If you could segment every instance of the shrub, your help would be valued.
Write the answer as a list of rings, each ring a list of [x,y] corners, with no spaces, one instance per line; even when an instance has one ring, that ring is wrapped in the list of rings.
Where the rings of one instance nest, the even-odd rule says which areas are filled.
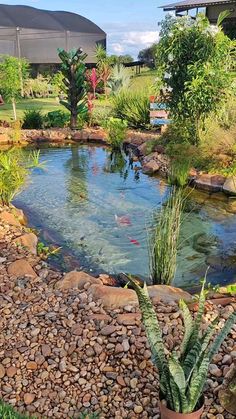
[[[0,204],[8,206],[16,195],[21,191],[32,168],[41,166],[39,162],[39,152],[32,152],[27,158],[19,149],[11,149],[4,152],[0,152]]]
[[[41,129],[43,126],[43,116],[40,110],[26,110],[24,114],[23,122],[22,127],[24,129]]]
[[[111,117],[105,122],[104,126],[107,132],[108,141],[114,149],[120,149],[120,148],[124,141],[127,129],[127,122],[118,118]]]
[[[129,127],[136,128],[145,128],[150,125],[150,104],[149,97],[146,93],[142,92],[125,92],[121,91],[118,95],[114,96],[113,102],[114,104],[114,113],[117,118],[124,119],[127,121]]]
[[[47,128],[62,128],[68,125],[70,120],[70,116],[69,113],[64,112],[61,110],[55,110],[57,111],[52,111],[47,113],[44,117],[44,126]]]
[[[180,351],[173,350],[171,354],[166,355],[160,324],[157,319],[155,311],[149,296],[147,286],[141,288],[136,281],[130,278],[130,281],[134,288],[137,294],[144,324],[153,357],[153,361],[157,368],[159,373],[160,391],[160,399],[166,401],[167,407],[173,411],[181,413],[191,413],[201,407],[201,400],[203,391],[207,378],[208,369],[213,357],[218,351],[222,343],[236,322],[236,310],[231,314],[219,333],[217,329],[218,325],[217,317],[203,332],[201,329],[205,306],[205,294],[204,290],[205,280],[203,285],[199,300],[199,310],[194,321],[188,307],[184,301],[180,301],[180,307],[184,321],[185,331],[183,339],[180,347]],[[217,334],[213,343],[210,343],[216,330]]]
[[[176,262],[180,229],[182,210],[183,210],[184,198],[183,191],[174,188],[171,193],[166,203],[164,204],[159,212],[153,214],[153,220],[152,225],[148,230],[148,243],[149,253],[150,275],[153,284],[163,284],[170,285],[174,278],[176,270]]]

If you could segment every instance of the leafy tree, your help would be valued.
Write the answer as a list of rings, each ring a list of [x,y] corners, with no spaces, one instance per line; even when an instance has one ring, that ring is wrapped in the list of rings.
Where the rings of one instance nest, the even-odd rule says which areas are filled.
[[[149,47],[144,49],[140,51],[138,55],[138,59],[145,62],[146,65],[152,68],[154,68],[156,65],[155,60],[156,56],[157,44],[155,43]]]
[[[197,144],[199,140],[199,124],[203,122],[208,114],[212,112],[216,112],[219,108],[227,99],[232,90],[233,76],[231,70],[235,55],[236,42],[231,40],[224,34],[220,25],[212,27],[206,17],[202,15],[198,15],[196,21],[187,16],[180,18],[167,17],[162,24],[161,37],[157,50],[157,61],[159,73],[159,87],[161,88],[162,94],[170,109],[172,118],[181,125],[183,124],[190,127],[191,134],[189,136],[193,143]]]
[[[2,56],[2,60],[3,60],[0,64],[0,84],[1,92],[6,100],[7,101],[11,101],[13,110],[14,120],[18,119],[17,118],[16,109],[16,103],[17,99],[21,96],[22,88],[22,84],[28,76],[29,63],[24,59],[20,59],[15,57],[9,56]]]
[[[114,65],[119,64],[117,65],[124,64],[125,64],[133,62],[134,60],[132,56],[128,54],[124,54],[126,55],[119,55],[121,56],[115,55],[111,55],[110,58],[112,64]]]
[[[87,92],[86,75],[86,71],[85,60],[88,55],[84,53],[80,47],[78,50],[73,49],[67,53],[64,49],[58,49],[58,54],[62,62],[61,71],[64,77],[63,80],[63,91],[66,96],[66,100],[61,100],[60,103],[68,109],[71,113],[70,124],[71,129],[77,129],[77,118],[80,113],[81,116],[87,112]]]

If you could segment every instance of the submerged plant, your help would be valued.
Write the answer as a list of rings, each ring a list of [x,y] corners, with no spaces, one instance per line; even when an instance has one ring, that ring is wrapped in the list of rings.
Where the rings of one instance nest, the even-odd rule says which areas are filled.
[[[167,201],[158,213],[154,213],[152,226],[148,230],[148,243],[149,253],[150,275],[153,284],[171,284],[174,278],[176,270],[176,262],[179,238],[181,222],[181,218],[184,201],[185,200],[183,191],[180,189],[173,188]]]
[[[106,130],[107,134],[108,141],[111,145],[113,149],[120,149],[123,142],[124,141],[127,129],[127,122],[124,120],[117,118],[111,117],[105,122],[104,126]]]
[[[193,319],[188,307],[184,301],[180,301],[180,308],[183,316],[185,331],[183,339],[181,344],[180,351],[173,350],[171,355],[166,355],[162,335],[161,328],[157,319],[156,314],[148,293],[148,289],[146,285],[142,289],[136,281],[130,278],[130,280],[137,294],[142,315],[142,320],[144,324],[153,357],[153,361],[157,368],[159,373],[160,393],[161,400],[165,400],[169,409],[176,412],[183,413],[191,413],[201,407],[201,400],[205,383],[207,378],[208,368],[213,356],[217,353],[222,343],[230,331],[236,320],[236,311],[230,315],[223,328],[217,335],[212,344],[210,343],[217,327],[217,318],[210,324],[205,331],[201,331],[201,325],[204,312],[205,304],[204,282],[199,300],[199,308],[195,319]]]
[[[39,151],[33,151],[28,157],[20,150],[14,148],[4,152],[0,152],[0,204],[8,206],[14,198],[22,189],[32,168],[37,167],[42,167],[42,165],[39,161]]]

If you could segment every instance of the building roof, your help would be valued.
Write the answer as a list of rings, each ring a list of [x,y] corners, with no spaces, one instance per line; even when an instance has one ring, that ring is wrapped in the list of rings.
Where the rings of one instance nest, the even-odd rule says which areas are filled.
[[[33,29],[59,31],[65,31],[100,34],[105,34],[104,31],[91,21],[80,15],[74,13],[62,11],[54,11],[44,10],[22,5],[10,5],[0,4],[0,27],[19,27]]]
[[[179,2],[165,5],[160,7],[165,11],[178,10],[185,10],[194,8],[198,7],[198,8],[202,7],[206,7],[212,5],[236,3],[236,0],[186,0]]]

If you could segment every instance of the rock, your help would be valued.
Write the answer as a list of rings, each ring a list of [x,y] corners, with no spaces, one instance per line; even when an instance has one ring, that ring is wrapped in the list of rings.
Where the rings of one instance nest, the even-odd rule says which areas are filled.
[[[92,285],[89,291],[93,297],[94,301],[101,300],[104,307],[109,309],[123,307],[129,304],[138,304],[137,297],[135,291],[128,289],[118,288],[101,285]]]
[[[220,377],[222,376],[222,372],[220,368],[218,368],[216,364],[210,364],[209,369],[210,374],[214,376],[215,377]]]
[[[8,368],[6,374],[7,372],[7,376],[10,378],[13,378],[16,374],[17,373],[17,369],[13,366],[12,366]]]
[[[37,248],[38,240],[37,236],[33,233],[28,233],[16,238],[14,241],[17,244],[15,245],[21,246],[25,248],[31,252],[32,254],[37,255]]]
[[[199,189],[201,189],[210,192],[217,192],[221,191],[225,182],[225,177],[221,175],[202,174],[197,176],[197,177],[194,181],[194,185]]]
[[[153,286],[148,286],[148,290],[150,298],[156,300],[154,299],[159,298],[162,302],[166,303],[173,302],[173,301],[178,303],[181,298],[187,302],[191,302],[192,300],[192,296],[187,292],[179,288],[174,287],[165,285],[155,285]]]
[[[142,171],[143,173],[148,175],[156,173],[160,170],[160,165],[154,159],[147,162],[142,165]]]
[[[24,396],[24,402],[26,405],[30,405],[34,400],[35,399],[35,395],[31,393],[25,393]]]
[[[22,259],[12,262],[8,267],[8,274],[12,276],[14,276],[18,278],[20,277],[27,276],[34,278],[38,277],[37,276],[35,272],[29,263],[26,259]]]
[[[100,279],[92,277],[92,276],[82,271],[78,272],[79,271],[73,271],[66,274],[63,279],[56,284],[56,288],[62,290],[66,290],[70,289],[75,288],[82,290],[87,283],[94,285],[92,284],[102,285],[102,283]]]
[[[0,379],[4,377],[6,372],[5,369],[5,368],[1,363],[0,366]]]
[[[51,347],[49,345],[45,344],[43,344],[41,349],[42,353],[43,356],[45,357],[49,357],[51,354]]]
[[[143,412],[143,407],[139,405],[135,405],[134,408],[134,412],[137,414],[139,414]]]
[[[108,325],[106,326],[103,328],[102,328],[100,333],[104,336],[108,336],[112,334],[117,331],[117,327],[112,325]]]
[[[143,173],[146,174],[153,174],[159,171],[163,173],[167,173],[168,172],[169,164],[170,164],[169,159],[166,155],[162,154],[157,153],[159,152],[154,152],[147,156],[143,159],[142,168]]]
[[[26,226],[28,222],[27,219],[26,215],[24,214],[23,210],[19,209],[15,207],[13,207],[13,213],[14,215],[20,223],[21,225]]]
[[[141,320],[141,314],[139,313],[127,313],[123,314],[119,314],[117,317],[117,321],[118,323],[126,326],[130,326],[134,325],[139,321]]]
[[[223,185],[223,191],[228,195],[232,196],[236,196],[236,176],[232,176],[227,178]]]
[[[21,226],[21,224],[19,220],[11,213],[10,212],[3,210],[5,211],[0,212],[0,220],[5,223],[14,226]]]
[[[36,370],[38,368],[37,363],[33,361],[29,361],[28,363],[27,361],[26,367],[27,369],[32,370]]]

